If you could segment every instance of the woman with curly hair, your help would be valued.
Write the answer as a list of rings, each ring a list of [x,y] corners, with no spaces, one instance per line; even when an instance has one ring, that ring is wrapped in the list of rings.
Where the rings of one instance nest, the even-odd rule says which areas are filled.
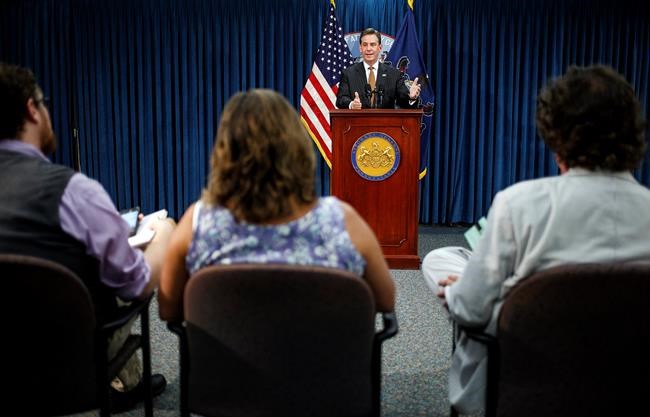
[[[182,298],[185,285],[190,276],[203,267],[216,264],[255,263],[274,263],[331,267],[353,272],[366,280],[375,295],[377,311],[392,311],[394,307],[395,288],[377,239],[370,228],[351,206],[333,197],[317,198],[314,189],[315,157],[310,139],[297,114],[285,98],[271,90],[256,89],[234,95],[224,109],[211,158],[211,171],[207,186],[200,200],[186,211],[173,235],[163,268],[159,296],[160,317],[165,320],[182,319]]]

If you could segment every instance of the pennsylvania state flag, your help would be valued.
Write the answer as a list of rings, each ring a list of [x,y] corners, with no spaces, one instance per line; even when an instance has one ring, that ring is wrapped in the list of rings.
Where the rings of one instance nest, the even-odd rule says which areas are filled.
[[[418,107],[423,108],[423,117],[421,126],[420,165],[420,180],[426,175],[430,151],[430,146],[432,135],[432,118],[434,106],[434,93],[423,61],[420,47],[415,28],[414,14],[410,3],[409,8],[386,59],[394,67],[402,72],[408,87],[417,77],[421,87]]]

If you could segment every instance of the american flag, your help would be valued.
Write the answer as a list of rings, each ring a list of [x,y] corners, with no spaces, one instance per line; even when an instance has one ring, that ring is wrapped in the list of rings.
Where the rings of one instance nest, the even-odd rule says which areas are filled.
[[[334,1],[331,1],[327,20],[323,32],[319,49],[309,77],[301,94],[300,109],[301,119],[320,151],[327,164],[331,169],[332,141],[330,127],[330,110],[335,108],[336,96],[338,89],[338,84],[343,70],[353,63],[353,58],[343,36],[343,31],[336,18]]]

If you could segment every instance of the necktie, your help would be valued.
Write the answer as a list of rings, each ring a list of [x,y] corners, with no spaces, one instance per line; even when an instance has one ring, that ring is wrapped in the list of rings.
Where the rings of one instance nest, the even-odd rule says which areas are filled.
[[[368,81],[370,85],[372,93],[371,96],[371,107],[375,106],[376,97],[375,90],[375,81],[374,67],[370,66],[372,67],[369,67],[369,72]]]

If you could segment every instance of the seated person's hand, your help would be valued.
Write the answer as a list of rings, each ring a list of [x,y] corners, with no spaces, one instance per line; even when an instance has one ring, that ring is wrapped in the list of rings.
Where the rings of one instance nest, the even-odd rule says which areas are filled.
[[[165,245],[167,244],[176,225],[175,221],[171,218],[167,217],[169,218],[155,220],[146,227],[154,231],[153,239],[146,245],[141,249],[146,249],[151,243],[155,243],[159,242]]]
[[[457,281],[459,277],[458,275],[449,275],[447,278],[443,279],[438,282],[438,286],[441,287],[437,294],[438,297],[444,300],[445,298],[445,293],[444,288],[451,285]]]
[[[156,232],[155,240],[160,236],[165,238],[169,236],[174,229],[176,225],[175,221],[171,218],[167,217],[167,218],[153,221],[148,227]]]

